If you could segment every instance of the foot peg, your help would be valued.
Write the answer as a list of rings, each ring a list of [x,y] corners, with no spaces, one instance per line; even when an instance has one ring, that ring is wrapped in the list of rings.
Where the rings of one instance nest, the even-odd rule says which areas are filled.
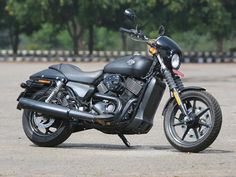
[[[131,147],[130,143],[123,134],[118,134],[118,135],[126,146],[129,147]]]

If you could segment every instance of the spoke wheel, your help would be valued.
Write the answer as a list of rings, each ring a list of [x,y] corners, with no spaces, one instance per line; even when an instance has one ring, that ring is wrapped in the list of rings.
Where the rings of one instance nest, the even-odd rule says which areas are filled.
[[[181,143],[181,141],[188,142],[193,142],[198,141],[206,135],[209,130],[210,130],[212,122],[210,109],[207,105],[203,100],[196,97],[191,97],[184,100],[185,106],[187,110],[188,113],[193,120],[191,121],[186,122],[182,113],[178,106],[176,106],[171,115],[175,119],[171,119],[171,123],[170,127],[175,139]]]
[[[72,133],[72,129],[69,121],[65,121],[63,120],[57,119],[51,116],[44,115],[40,113],[35,112],[28,110],[24,110],[22,119],[23,127],[25,133],[28,138],[35,144],[39,146],[45,146],[49,147],[58,145],[65,141],[71,134]],[[33,99],[41,101],[43,101],[48,97],[46,96],[45,95],[45,90],[43,90],[38,92],[34,95]],[[51,102],[49,103],[54,104],[63,105],[63,101],[59,98],[53,98]]]
[[[36,112],[30,111],[29,116],[29,124],[31,128],[34,132],[40,136],[47,136],[54,133],[60,129],[63,125],[63,123],[64,121],[56,119],[52,117],[45,115]],[[62,103],[60,99],[55,98],[55,99],[52,100],[51,103],[61,105]],[[37,100],[42,101],[43,101],[48,97],[44,96]]]
[[[174,101],[168,106],[164,122],[164,128],[166,136],[169,142],[176,148],[181,151],[190,152],[198,152],[206,148],[214,141],[218,134],[221,128],[222,116],[220,108],[216,100],[209,94],[205,92],[193,91],[184,92],[181,96],[181,98],[191,119],[191,121],[187,121],[186,117],[182,113],[178,105]]]
[[[45,115],[39,114],[35,112],[31,112],[29,113],[30,121],[30,126],[34,132],[40,136],[47,136],[47,135],[55,133],[56,131],[62,127],[63,123],[63,121],[54,119],[54,118],[49,117]]]

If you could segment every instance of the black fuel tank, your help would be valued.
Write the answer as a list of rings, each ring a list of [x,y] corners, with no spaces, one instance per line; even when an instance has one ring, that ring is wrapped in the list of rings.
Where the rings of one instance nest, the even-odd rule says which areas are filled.
[[[152,58],[139,55],[134,55],[132,56],[127,56],[119,58],[112,62],[108,64],[104,67],[104,72],[107,73],[119,74],[131,76],[138,78],[146,76],[152,64]]]

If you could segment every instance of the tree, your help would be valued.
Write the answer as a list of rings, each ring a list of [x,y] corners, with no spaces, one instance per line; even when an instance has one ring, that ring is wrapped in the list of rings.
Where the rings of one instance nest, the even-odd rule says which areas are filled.
[[[9,40],[13,49],[14,53],[17,53],[18,45],[20,40],[18,35],[23,34],[31,35],[34,32],[42,28],[44,29],[48,26],[52,26],[51,33],[59,34],[62,31],[67,31],[73,44],[74,53],[77,55],[82,43],[81,41],[86,41],[88,44],[89,53],[92,54],[97,33],[98,28],[109,32],[118,31],[119,27],[135,28],[134,24],[130,23],[127,25],[126,20],[123,14],[126,8],[133,8],[140,20],[136,22],[145,32],[149,37],[156,37],[158,32],[158,28],[161,24],[166,25],[167,35],[189,31],[193,31],[201,35],[210,35],[212,39],[216,40],[218,51],[223,51],[224,40],[232,36],[234,33],[236,14],[235,8],[236,2],[229,0],[190,0],[186,1],[182,0],[175,1],[169,0],[144,0],[146,1],[133,0],[72,0],[0,0],[0,29],[8,32]],[[127,49],[126,36],[121,34],[123,50]],[[53,40],[48,40],[49,44]]]
[[[99,13],[98,11],[99,16],[99,20],[97,22],[97,26],[105,27],[109,30],[118,32],[120,26],[121,27],[135,28],[136,23],[139,23],[139,21],[133,23],[130,21],[128,21],[124,14],[125,9],[130,8],[134,9],[135,12],[137,12],[137,16],[139,16],[143,19],[149,19],[144,17],[149,16],[147,5],[149,6],[150,2],[156,1],[154,0],[139,1],[137,0],[132,1],[128,0],[114,1],[115,0],[111,1],[107,1],[100,4]],[[125,34],[121,33],[122,46],[122,50],[127,50],[127,39]]]
[[[196,21],[195,23],[197,26],[196,22],[198,22],[199,26],[201,26],[201,27],[200,31],[204,33],[208,32],[211,36],[216,42],[217,46],[217,50],[218,52],[222,52],[224,51],[223,46],[224,40],[228,38],[229,38],[232,33],[232,26],[233,28],[232,21],[232,16],[230,12],[228,12],[221,0],[216,0],[208,1],[206,0],[201,3],[197,2],[195,2],[195,4],[200,6],[201,9],[198,8],[192,9],[191,14],[191,21]]]
[[[17,54],[18,46],[20,41],[19,36],[19,35],[23,33],[28,34],[32,34],[32,32],[36,30],[40,27],[38,22],[40,18],[40,17],[37,10],[37,5],[33,2],[29,0],[26,0],[27,3],[23,4],[22,1],[12,0],[5,0],[3,6],[4,4],[4,18],[3,23],[5,27],[8,31],[10,42],[14,54]]]
[[[225,39],[229,38],[233,31],[234,30],[233,15],[235,16],[235,11],[233,8],[232,4],[236,5],[236,3],[231,1],[215,0],[193,0],[185,1],[181,0],[179,1],[163,0],[164,3],[171,12],[175,14],[175,19],[178,23],[182,25],[182,30],[185,30],[186,28],[193,29],[198,32],[204,34],[209,33],[212,38],[216,41],[217,47],[217,52],[223,52],[223,43]],[[183,23],[179,23],[181,19]],[[175,25],[176,28],[180,25]],[[182,16],[184,18],[179,18]],[[228,10],[231,9],[231,11]]]
[[[92,0],[89,1],[85,0],[81,0],[80,6],[81,16],[80,14],[81,21],[81,25],[84,26],[85,29],[88,29],[88,45],[89,55],[92,55],[94,46],[94,28],[96,31],[96,26],[99,14],[100,4],[101,3],[100,1]]]
[[[79,45],[79,40],[83,34],[84,28],[81,24],[80,19],[80,9],[79,11],[80,5],[80,1],[76,0],[42,0],[41,3],[41,7],[43,11],[44,17],[44,21],[53,24],[55,28],[61,29],[64,28],[67,30],[72,40],[73,44],[73,46],[74,54],[78,55]]]
[[[6,48],[5,47],[9,46],[8,33],[5,26],[5,20],[6,16],[5,11],[6,1],[0,1],[0,47]]]
[[[85,0],[81,0],[80,7],[80,11],[82,15],[80,16],[81,20],[81,24],[85,27],[84,28],[88,30],[88,47],[90,55],[92,54],[94,43],[94,38],[97,36],[94,36],[94,31],[95,31],[97,27],[104,27],[108,29],[109,30],[113,30],[118,31],[119,27],[124,23],[123,13],[125,8],[129,6],[130,2],[129,0],[123,0],[119,1],[111,0],[91,0],[89,1]],[[125,39],[126,39],[124,35],[122,35],[123,43],[124,47],[126,45],[125,43]]]

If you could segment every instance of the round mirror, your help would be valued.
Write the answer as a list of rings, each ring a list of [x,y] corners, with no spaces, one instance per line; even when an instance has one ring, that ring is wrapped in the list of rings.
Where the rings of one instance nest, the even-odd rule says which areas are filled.
[[[126,9],[124,12],[124,13],[131,21],[135,21],[136,17],[136,16],[133,10],[131,9]]]
[[[165,34],[165,28],[162,24],[159,28],[159,35],[162,36]]]

